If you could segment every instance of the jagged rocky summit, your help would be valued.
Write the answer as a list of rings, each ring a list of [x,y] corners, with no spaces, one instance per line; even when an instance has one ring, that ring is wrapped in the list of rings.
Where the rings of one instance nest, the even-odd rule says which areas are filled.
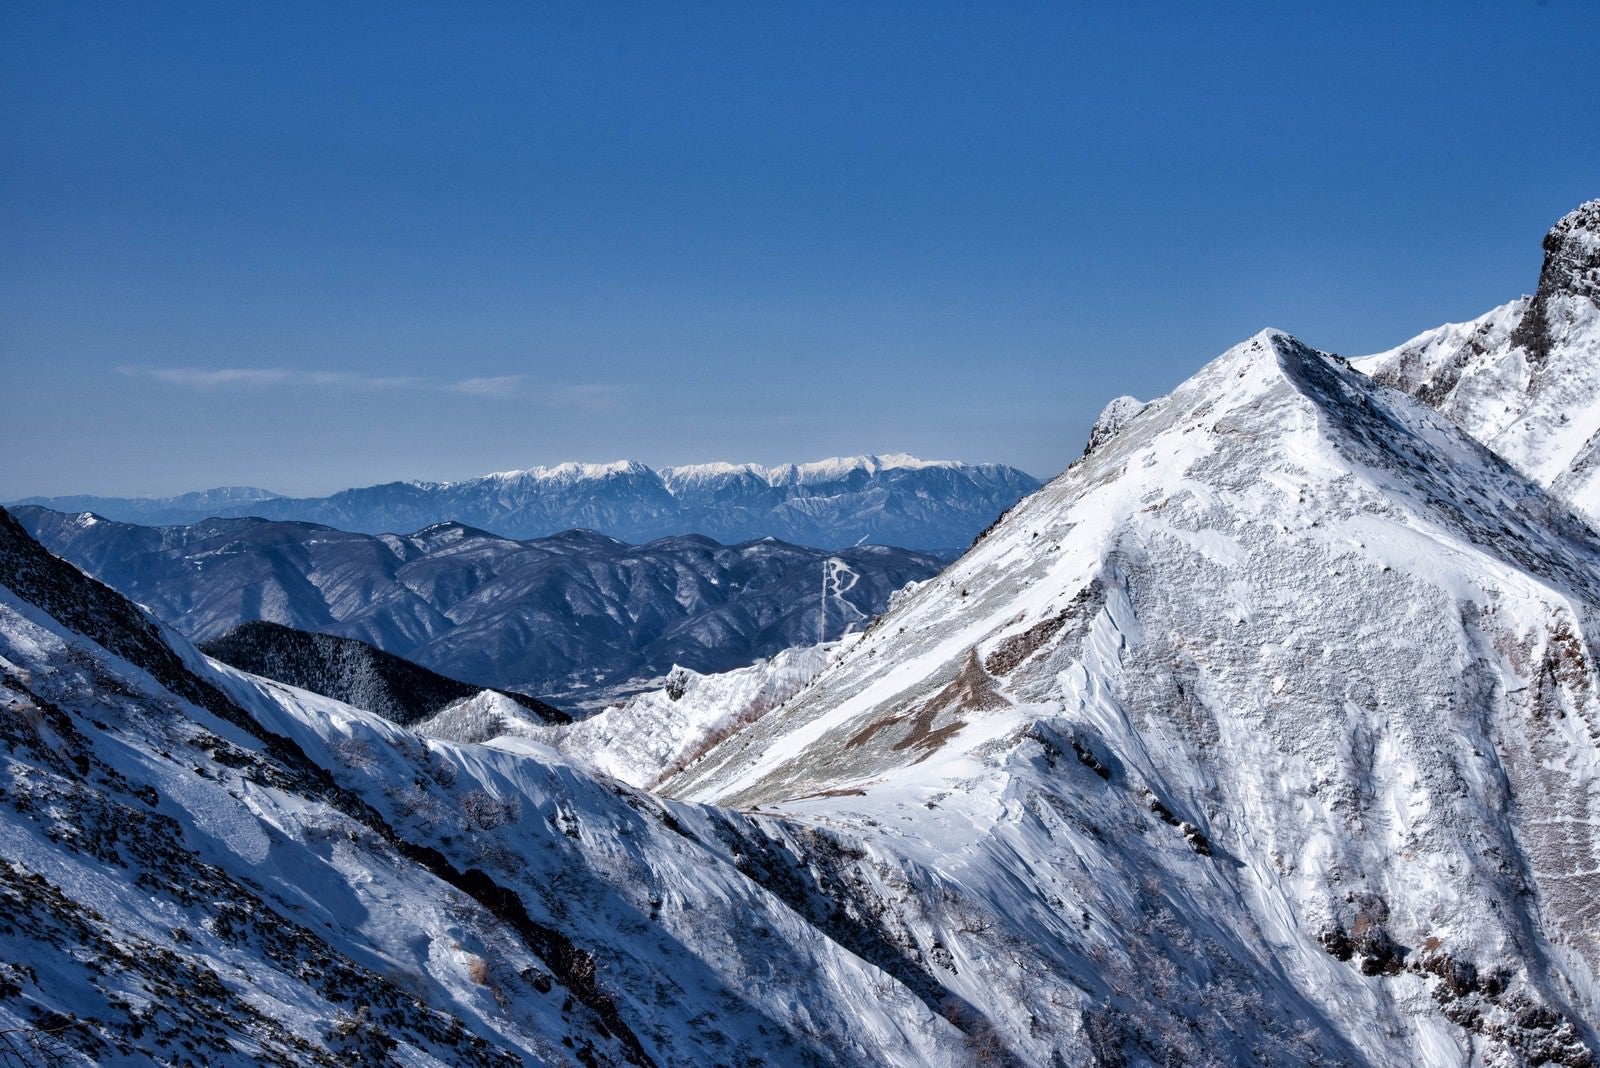
[[[1544,238],[1544,261],[1535,293],[1497,308],[1470,322],[1441,326],[1391,350],[1354,361],[1355,365],[1381,382],[1403,390],[1440,411],[1588,518],[1591,524],[1600,524],[1600,201],[1588,201],[1561,219]]]
[[[921,460],[901,453],[778,465],[711,463],[654,470],[633,460],[606,464],[567,464],[502,472],[457,482],[399,482],[348,490],[322,498],[287,498],[247,489],[219,490],[162,500],[85,497],[33,498],[18,502],[142,524],[185,525],[216,517],[248,516],[319,523],[345,530],[378,534],[412,531],[441,522],[457,522],[514,539],[544,537],[575,528],[590,529],[622,541],[640,543],[676,535],[697,534],[728,543],[771,537],[798,544],[836,549],[863,544],[891,545],[955,556],[1004,509],[1039,486],[1037,479],[1006,465]]]

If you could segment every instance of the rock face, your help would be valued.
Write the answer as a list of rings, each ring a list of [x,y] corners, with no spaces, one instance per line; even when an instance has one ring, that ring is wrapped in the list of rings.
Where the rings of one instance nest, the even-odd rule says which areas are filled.
[[[1147,404],[1131,396],[1124,395],[1114,399],[1106,405],[1094,424],[1084,449],[1085,454],[1091,452],[1117,433],[1123,425],[1144,410]]]
[[[1133,1061],[1403,1064],[1594,1063],[1600,966],[1600,540],[1556,501],[1434,412],[1280,333],[1267,332],[1236,348],[1140,414],[1007,517],[965,557],[884,617],[811,686],[662,785],[665,794],[836,825],[883,828],[877,847],[957,880],[979,911],[963,925],[997,931],[1037,1000],[1072,1005],[1077,1037],[1009,1037],[1024,1063],[1045,1063],[1062,1048],[1114,1048]],[[1007,1014],[986,985],[1002,981],[939,933],[963,963],[949,983],[992,1019]],[[1223,1019],[1187,1007],[1227,1005]]]
[[[357,534],[306,524],[250,519],[216,520],[184,527],[153,528],[20,507],[16,517],[46,546],[143,604],[195,642],[217,639],[243,622],[261,620],[305,631],[353,638],[452,678],[541,696],[558,706],[600,704],[642,688],[678,664],[696,671],[725,671],[793,647],[862,628],[900,586],[935,575],[943,561],[927,555],[872,545],[829,553],[767,540],[726,547],[701,537],[677,537],[635,547],[584,530],[527,542],[502,538],[456,524],[443,524],[406,536]],[[837,577],[824,589],[825,571]]]
[[[1537,290],[1510,341],[1525,348],[1536,367],[1548,361],[1551,351],[1561,344],[1575,319],[1588,313],[1583,303],[1600,304],[1600,198],[1586,203],[1564,217],[1548,232],[1543,243],[1545,255]]]
[[[697,534],[728,543],[771,537],[799,544],[835,549],[863,544],[894,545],[956,556],[997,514],[1040,485],[1032,476],[1003,465],[921,460],[907,455],[855,457],[775,466],[717,463],[654,470],[637,462],[562,465],[504,472],[452,483],[403,482],[346,490],[324,498],[294,499],[254,490],[219,490],[158,501],[90,497],[32,498],[16,503],[73,512],[91,511],[106,518],[138,523],[182,526],[214,517],[249,516],[316,523],[367,533],[403,532],[452,521],[515,539],[537,538],[581,527],[627,542],[645,542],[676,535]]]
[[[1595,523],[1600,523],[1600,200],[1593,200],[1563,217],[1544,239],[1544,263],[1535,294],[1506,304],[1471,322],[1440,327],[1389,351],[1353,361],[1356,366],[1382,383],[1404,390],[1443,413]]]
[[[492,691],[438,674],[355,639],[305,632],[271,622],[251,621],[201,645],[199,650],[236,668],[374,712],[404,726],[414,725],[466,700],[494,694],[517,705],[522,715],[535,722],[566,723],[571,718],[560,710],[527,695]]]

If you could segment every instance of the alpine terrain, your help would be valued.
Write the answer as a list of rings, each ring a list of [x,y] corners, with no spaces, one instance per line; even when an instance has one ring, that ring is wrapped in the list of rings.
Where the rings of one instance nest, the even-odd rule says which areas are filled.
[[[240,669],[351,704],[408,727],[462,706],[509,702],[518,708],[518,714],[536,723],[569,723],[569,715],[528,695],[491,690],[443,676],[357,640],[296,630],[276,623],[253,620],[199,646],[203,653]]]
[[[157,500],[91,497],[30,498],[15,502],[145,524],[184,525],[215,517],[251,516],[318,523],[345,530],[378,533],[412,531],[443,522],[457,522],[511,538],[538,538],[581,527],[635,544],[692,532],[729,544],[769,537],[799,544],[835,549],[862,544],[902,546],[954,556],[999,513],[1041,484],[1026,473],[1004,465],[930,461],[896,453],[779,465],[711,463],[654,470],[633,460],[601,465],[572,463],[503,472],[457,482],[399,482],[342,491],[326,498],[288,498],[253,489],[226,489]]]
[[[1270,330],[1229,352],[1169,396],[1150,405],[1006,519],[968,555],[885,617],[807,689],[665,782],[662,793],[847,832],[862,844],[912,941],[941,981],[1004,1031],[1007,1047],[1028,1063],[1090,1058],[1085,1049],[1152,1063],[1594,1064],[1600,1002],[1600,702],[1594,618],[1600,606],[1600,540],[1565,507],[1441,417],[1331,358]]]
[[[493,707],[439,714],[411,731],[374,714],[222,665],[0,519],[0,1042],[74,1063],[162,1060],[216,1064],[1107,1065],[1600,1066],[1600,538],[1539,472],[1500,455],[1433,407],[1272,329],[1226,352],[1163,399],[1116,402],[1077,463],[1010,511],[949,569],[905,591],[865,633],[718,677],[672,671],[663,687],[582,724],[543,726]],[[1504,378],[1513,408],[1537,391]]]

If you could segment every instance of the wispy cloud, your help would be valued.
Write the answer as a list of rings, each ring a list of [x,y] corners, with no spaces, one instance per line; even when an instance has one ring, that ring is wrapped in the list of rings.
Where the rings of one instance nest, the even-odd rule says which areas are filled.
[[[152,380],[195,390],[258,389],[281,387],[311,387],[335,391],[372,393],[401,391],[447,393],[486,398],[508,397],[521,392],[526,375],[478,376],[452,380],[410,376],[387,376],[338,371],[312,371],[284,368],[214,368],[125,365],[117,369],[125,376]]]
[[[503,397],[519,392],[527,376],[523,375],[502,375],[465,378],[451,383],[448,388],[453,392],[472,396],[493,397]]]
[[[268,386],[287,382],[292,374],[280,369],[259,369],[237,368],[207,369],[188,367],[122,367],[118,370],[125,375],[150,378],[175,385],[200,389],[210,389],[237,386]]]

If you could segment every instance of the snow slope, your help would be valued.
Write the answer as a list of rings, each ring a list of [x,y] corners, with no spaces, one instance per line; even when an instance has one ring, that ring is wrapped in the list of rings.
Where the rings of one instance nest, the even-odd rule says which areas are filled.
[[[515,717],[502,713],[502,725],[497,735],[478,732],[482,741],[502,735],[531,738],[559,750],[586,765],[638,787],[649,788],[676,772],[720,740],[763,715],[781,714],[781,706],[859,638],[859,633],[822,645],[793,647],[743,669],[708,675],[677,666],[668,674],[661,688],[642,692],[576,723],[559,725],[538,724],[525,714]],[[455,728],[447,724],[424,724],[421,731],[448,737],[440,731]]]
[[[4,750],[0,750],[2,1031],[109,1062],[184,1055],[211,1063],[334,1063],[390,1055],[397,1063],[1578,1065],[1596,1064],[1600,715],[1593,620],[1600,601],[1600,543],[1569,511],[1430,410],[1272,331],[1238,347],[1132,418],[1059,479],[1015,509],[949,571],[910,593],[809,685],[668,780],[668,802],[593,773],[527,737],[479,747],[423,738],[376,716],[209,663],[120,598],[46,555],[0,515]]]
[[[1600,200],[1593,200],[1563,217],[1544,239],[1545,259],[1535,294],[1503,305],[1470,322],[1441,326],[1388,351],[1353,361],[1354,365],[1381,382],[1404,390],[1445,414],[1536,481],[1583,513],[1592,524],[1600,524]]]
[[[48,556],[0,512],[0,1044],[0,1057],[57,1063],[350,1064],[962,1064],[962,1032],[915,994],[740,870],[729,842],[765,839],[759,820],[662,802],[573,768],[545,748],[531,756],[425,740],[374,715],[207,661],[115,594]]]
[[[1083,1030],[1072,1040],[1046,1027],[1014,1046],[1030,1064],[1098,1041],[1155,1061],[1408,1064],[1594,1063],[1600,1004],[1600,642],[1600,542],[1563,507],[1437,414],[1271,330],[1235,348],[1140,414],[1007,517],[964,558],[888,614],[807,689],[664,784],[661,792],[871,835],[877,847],[959,884],[975,914],[962,922],[1009,946],[1006,964],[959,959],[955,988],[1011,1036],[1029,1034],[1022,1020],[1077,1016]]]

